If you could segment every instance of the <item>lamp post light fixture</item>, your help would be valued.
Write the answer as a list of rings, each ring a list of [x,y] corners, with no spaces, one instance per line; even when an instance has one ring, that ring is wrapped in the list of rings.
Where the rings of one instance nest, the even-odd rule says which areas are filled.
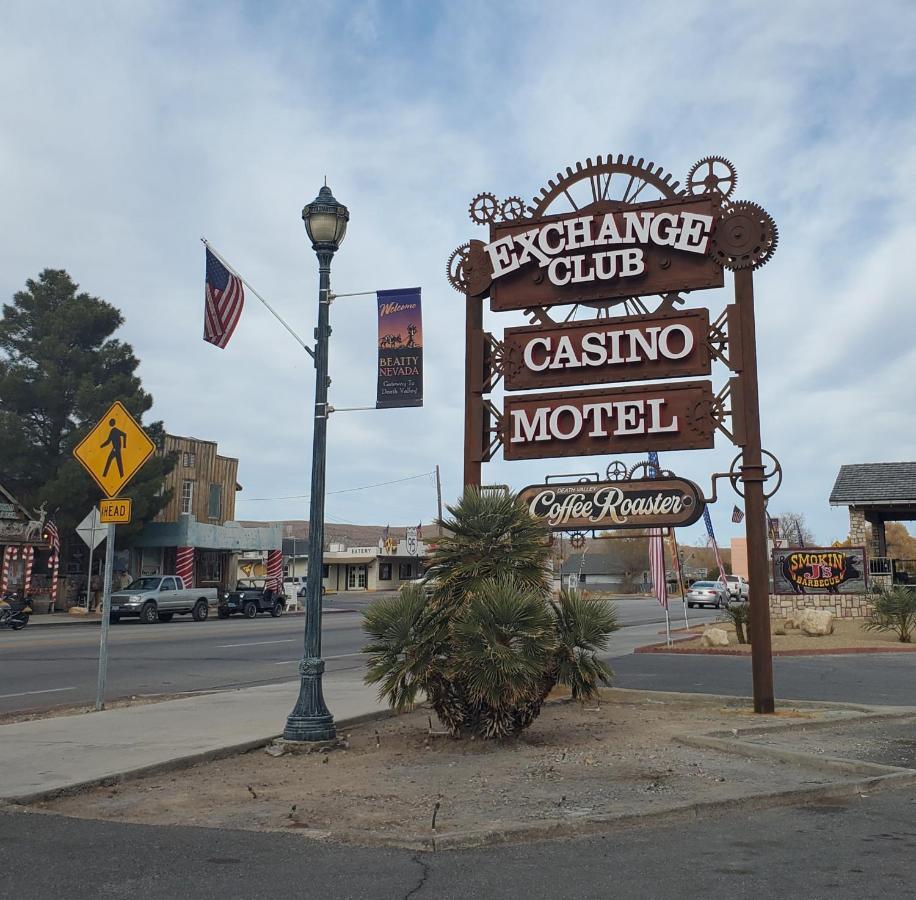
[[[299,665],[300,691],[296,705],[288,717],[283,737],[289,741],[316,742],[335,740],[336,732],[333,718],[325,703],[322,691],[323,660],[321,656],[321,621],[327,428],[328,412],[328,362],[330,287],[330,263],[345,236],[349,215],[347,208],[336,200],[325,183],[314,201],[304,207],[301,215],[319,262],[319,289],[318,322],[315,332],[314,362],[316,370],[308,559],[304,648],[304,655]]]

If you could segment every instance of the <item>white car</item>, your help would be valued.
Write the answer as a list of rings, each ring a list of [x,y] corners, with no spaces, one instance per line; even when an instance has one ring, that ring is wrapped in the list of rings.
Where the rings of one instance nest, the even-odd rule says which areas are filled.
[[[730,598],[737,600],[747,600],[749,596],[749,583],[743,576],[733,575],[725,575],[726,586]]]
[[[708,606],[719,609],[728,604],[728,594],[726,588],[721,582],[705,581],[697,581],[692,584],[686,594],[687,607],[693,608],[697,606],[702,608]]]

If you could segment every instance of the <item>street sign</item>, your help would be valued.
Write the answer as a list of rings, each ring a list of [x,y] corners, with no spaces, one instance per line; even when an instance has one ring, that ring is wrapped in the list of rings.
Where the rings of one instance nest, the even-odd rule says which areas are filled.
[[[131,521],[132,507],[132,500],[128,498],[113,498],[100,501],[99,509],[100,519],[101,523],[127,524]]]
[[[92,552],[105,538],[107,530],[101,523],[98,508],[92,508],[88,514],[76,528],[76,532],[87,545]]]
[[[155,445],[120,402],[116,401],[91,431],[74,450],[74,456],[87,470],[108,497],[116,497],[155,450]]]

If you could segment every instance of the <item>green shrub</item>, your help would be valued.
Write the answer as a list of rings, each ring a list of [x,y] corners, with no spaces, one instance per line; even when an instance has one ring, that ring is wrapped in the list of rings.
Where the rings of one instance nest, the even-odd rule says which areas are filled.
[[[889,631],[896,633],[900,642],[911,643],[913,634],[916,629],[916,591],[905,585],[880,585],[874,593],[872,599],[874,611],[869,621],[862,624],[866,630]]]
[[[379,685],[379,696],[397,711],[411,709],[423,693],[451,734],[499,738],[520,732],[534,721],[551,690],[559,683],[569,687],[573,697],[581,701],[595,696],[600,684],[610,684],[612,671],[596,654],[607,647],[609,635],[619,627],[612,607],[604,601],[585,600],[576,592],[562,591],[557,599],[550,598],[547,531],[511,493],[469,489],[442,523],[446,533],[433,550],[427,572],[428,591],[417,585],[406,585],[397,596],[372,602],[365,615],[364,628],[370,636],[367,683]]]

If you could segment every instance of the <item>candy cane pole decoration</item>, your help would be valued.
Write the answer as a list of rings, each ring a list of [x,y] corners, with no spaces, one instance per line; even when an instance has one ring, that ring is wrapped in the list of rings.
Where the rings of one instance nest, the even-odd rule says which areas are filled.
[[[8,588],[9,576],[11,562],[16,558],[17,552],[17,548],[12,545],[7,545],[4,550],[2,566],[2,571],[0,571],[0,594],[5,594]]]
[[[35,548],[31,545],[24,547],[22,552],[24,563],[23,596],[27,597],[31,590],[31,580],[34,560]]]

